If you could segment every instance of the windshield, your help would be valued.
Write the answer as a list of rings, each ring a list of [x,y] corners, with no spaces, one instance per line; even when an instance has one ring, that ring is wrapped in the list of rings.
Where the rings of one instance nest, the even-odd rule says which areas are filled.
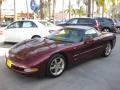
[[[40,21],[38,22],[48,27],[55,26],[55,25],[49,22],[45,21]]]
[[[68,28],[66,29],[62,29],[57,31],[49,36],[48,35],[48,39],[51,39],[57,41],[71,42],[78,42],[82,41],[83,33],[84,30],[71,29],[70,27],[70,29]]]

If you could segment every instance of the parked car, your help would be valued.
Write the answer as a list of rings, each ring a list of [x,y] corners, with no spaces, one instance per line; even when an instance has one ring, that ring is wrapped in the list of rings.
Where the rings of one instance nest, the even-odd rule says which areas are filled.
[[[61,26],[57,26],[54,24],[50,22],[43,20],[39,20],[39,22],[49,29],[49,31],[50,33],[56,30],[58,30],[62,28]]]
[[[7,26],[9,22],[0,22],[0,44],[2,44],[3,43],[5,39],[4,30],[6,26]]]
[[[5,39],[4,30],[0,29],[0,44],[2,44],[3,43]]]
[[[0,27],[5,27],[6,26],[11,22],[0,22]]]
[[[58,24],[58,26],[64,26],[77,25],[77,26],[80,25],[89,26],[93,27],[98,30],[101,30],[101,27],[99,23],[93,18],[73,18],[64,23]]]
[[[8,25],[5,29],[5,42],[19,42],[26,39],[36,38],[37,36],[37,38],[44,37],[48,36],[50,33],[60,28],[60,27],[54,25],[49,23],[50,22],[44,21],[44,23],[43,25],[43,21],[39,20],[22,20],[20,21],[16,21]]]
[[[116,28],[120,31],[120,21],[117,19],[112,19]]]
[[[26,75],[44,75],[46,74],[51,77],[57,77],[61,75],[68,66],[78,62],[84,60],[88,59],[92,57],[101,56],[101,55],[106,57],[110,55],[112,49],[114,48],[116,40],[116,37],[114,33],[104,32],[97,31],[97,30],[91,27],[83,26],[67,26],[69,27],[64,27],[64,28],[53,33],[46,38],[45,38],[42,40],[38,38],[23,41],[13,46],[6,55],[6,64],[8,68],[16,72]]]
[[[96,18],[95,19],[100,23],[102,31],[109,32],[111,32],[116,33],[117,29],[115,26],[115,25],[112,19],[111,18],[100,17]]]

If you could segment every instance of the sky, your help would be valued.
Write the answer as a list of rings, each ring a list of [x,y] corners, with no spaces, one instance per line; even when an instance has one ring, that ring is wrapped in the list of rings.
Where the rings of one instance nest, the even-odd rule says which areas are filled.
[[[19,12],[27,12],[27,8],[26,10],[27,7],[26,4],[26,0],[16,0],[16,11]],[[6,0],[2,5],[2,9],[7,10],[9,10],[13,11],[14,7],[14,0]],[[55,11],[57,12],[62,11],[62,2],[63,0],[56,0],[56,6]],[[64,5],[64,9],[68,8],[68,6],[69,0],[64,0]],[[27,0],[28,4],[27,3],[28,7],[28,11],[31,12],[33,11],[30,9],[30,1],[32,0]],[[71,0],[71,4],[75,6],[76,8],[76,0]],[[37,2],[38,5],[40,0],[34,0]]]

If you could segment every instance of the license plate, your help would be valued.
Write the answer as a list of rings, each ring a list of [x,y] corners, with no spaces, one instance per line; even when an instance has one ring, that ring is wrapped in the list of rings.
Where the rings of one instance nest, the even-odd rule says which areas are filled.
[[[8,67],[11,68],[13,63],[12,62],[12,61],[8,59],[7,62],[6,62]]]

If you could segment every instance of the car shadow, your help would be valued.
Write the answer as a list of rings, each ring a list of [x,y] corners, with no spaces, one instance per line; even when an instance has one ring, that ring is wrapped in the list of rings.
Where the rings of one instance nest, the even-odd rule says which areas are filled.
[[[92,57],[88,59],[82,60],[80,60],[71,65],[66,68],[67,70],[68,71],[75,68],[79,67],[88,63],[93,62],[97,60],[100,60],[106,58],[101,56],[95,56],[97,57]]]

